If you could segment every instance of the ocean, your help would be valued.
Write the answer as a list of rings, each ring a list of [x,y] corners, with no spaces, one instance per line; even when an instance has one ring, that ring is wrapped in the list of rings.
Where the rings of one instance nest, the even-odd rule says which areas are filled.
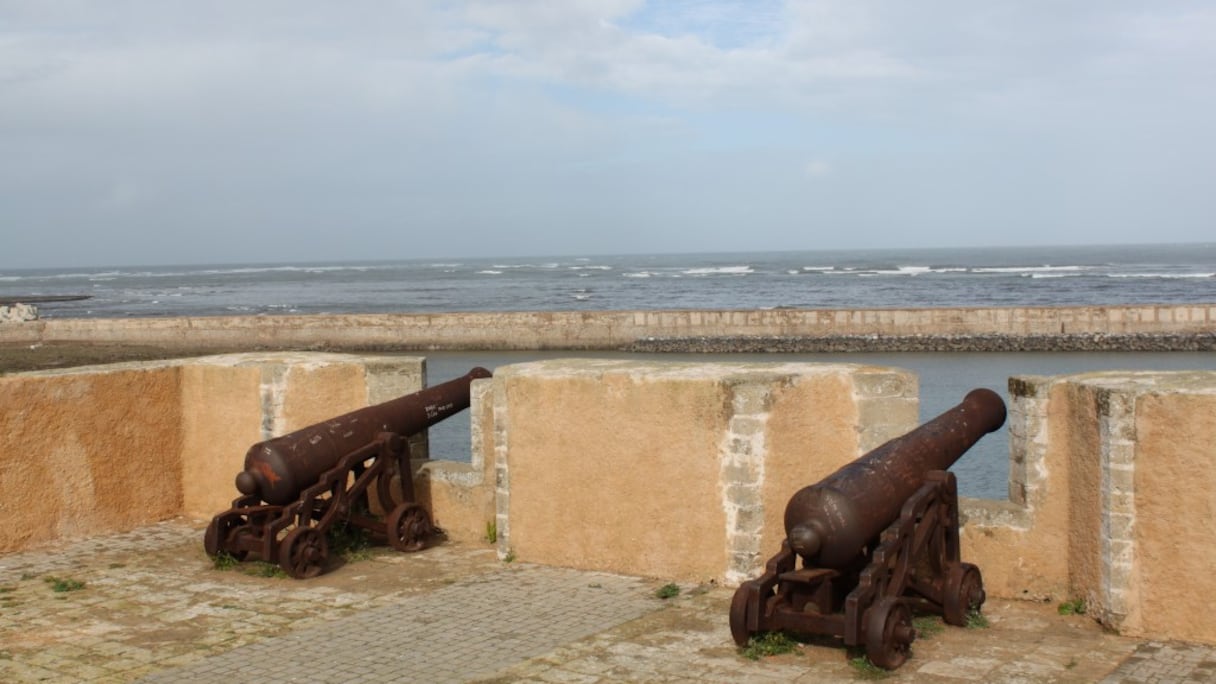
[[[1216,243],[1205,244],[1023,248],[881,250],[803,252],[409,260],[374,262],[216,265],[17,270],[0,270],[0,299],[32,295],[51,296],[86,295],[88,300],[41,305],[43,317],[121,317],[522,310],[602,310],[923,307],[1216,302]]]
[[[218,265],[0,270],[0,300],[28,297],[88,296],[83,300],[39,304],[43,318],[192,316],[464,311],[815,308],[847,308],[1194,303],[1216,303],[1216,242],[1204,244],[1019,248],[891,249],[749,253],[402,260],[375,262]],[[956,404],[973,387],[988,387],[1007,397],[1007,378],[1022,374],[1050,375],[1101,370],[1216,370],[1216,354],[1204,352],[1138,353],[1069,353],[645,355],[648,359],[691,360],[855,362],[904,367],[919,374],[922,421]],[[1007,496],[1008,442],[1004,432],[987,436],[955,465],[962,495],[1001,500]],[[577,355],[552,352],[428,352],[428,376],[433,383],[460,375],[476,364],[490,368],[535,359]],[[468,423],[455,418],[431,430],[432,453],[437,457],[468,461]],[[627,354],[578,352],[577,356],[622,358]]]

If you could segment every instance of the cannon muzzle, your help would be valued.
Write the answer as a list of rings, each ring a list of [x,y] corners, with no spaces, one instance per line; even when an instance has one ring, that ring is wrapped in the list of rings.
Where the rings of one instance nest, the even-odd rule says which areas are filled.
[[[866,545],[897,518],[905,501],[922,486],[929,471],[947,469],[984,435],[1000,428],[1005,421],[1006,409],[1000,395],[983,388],[969,392],[962,402],[909,433],[888,442],[841,468],[818,483],[799,490],[788,503],[784,518],[789,547],[809,564],[824,568],[845,569],[857,563]]]

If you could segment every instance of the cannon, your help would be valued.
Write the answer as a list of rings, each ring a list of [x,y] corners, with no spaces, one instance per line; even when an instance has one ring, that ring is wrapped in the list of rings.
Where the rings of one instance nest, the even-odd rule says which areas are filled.
[[[416,499],[407,438],[469,407],[471,381],[492,376],[480,366],[461,377],[412,394],[350,412],[279,437],[254,444],[246,453],[243,470],[234,479],[239,494],[229,509],[214,516],[204,533],[204,548],[212,558],[224,553],[240,561],[252,554],[267,562],[278,563],[287,574],[296,579],[314,577],[324,570],[329,551],[327,534],[339,523],[367,531],[377,541],[386,540],[393,548],[406,552],[421,550],[437,532],[429,512]],[[374,484],[378,502],[389,513],[382,518],[372,515],[369,488]]]
[[[813,485],[802,488],[791,497],[784,514],[785,540],[760,577],[744,582],[734,594],[729,615],[732,638],[742,647],[756,634],[777,630],[842,639],[846,646],[863,647],[872,664],[891,671],[906,662],[915,636],[912,612],[940,614],[948,625],[964,626],[971,612],[979,610],[986,599],[981,574],[977,566],[960,561],[957,480],[947,469],[985,434],[998,430],[1006,420],[1005,404],[995,392],[976,388],[962,402],[927,423],[880,446]]]

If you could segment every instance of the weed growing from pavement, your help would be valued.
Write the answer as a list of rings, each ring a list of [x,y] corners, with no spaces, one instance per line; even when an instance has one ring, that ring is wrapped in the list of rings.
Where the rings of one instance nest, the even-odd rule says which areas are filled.
[[[656,590],[655,595],[657,598],[665,600],[678,596],[680,592],[679,586],[674,583],[669,583]]]
[[[797,652],[801,648],[799,643],[783,632],[776,631],[774,632],[766,632],[749,638],[747,645],[739,648],[740,655],[751,660],[758,660],[763,657]]]
[[[287,573],[278,565],[262,561],[255,561],[245,565],[243,572],[248,575],[252,576],[270,578],[288,578]]]
[[[859,679],[868,680],[879,680],[888,678],[892,673],[875,665],[863,654],[851,657],[848,662]]]
[[[486,524],[486,530],[483,539],[490,544],[495,544],[498,539],[496,521],[488,521]]]
[[[1086,611],[1086,604],[1084,598],[1080,598],[1069,601],[1062,602],[1057,608],[1059,615],[1084,615]]]
[[[347,524],[338,524],[331,527],[327,534],[328,547],[331,553],[343,557],[348,563],[371,558],[374,554],[369,533],[365,529]]]
[[[512,550],[508,550],[502,560],[506,563],[513,563],[516,559],[516,553]]]
[[[928,639],[944,631],[945,627],[939,617],[932,615],[925,615],[913,618],[913,625],[916,632],[917,638]]]
[[[81,590],[86,586],[84,582],[70,578],[61,578],[53,576],[48,576],[43,579],[50,587],[52,591],[59,593],[63,593]]]
[[[978,610],[972,610],[967,613],[965,626],[970,629],[977,629],[988,628],[990,624],[986,616],[985,616]]]
[[[247,563],[243,563],[229,553],[221,551],[211,558],[215,570],[225,571],[239,569],[244,574],[252,576],[286,578],[288,574],[277,565],[262,561],[254,561]]]
[[[231,569],[235,567],[239,564],[238,560],[230,554],[224,551],[219,551],[212,559],[213,568],[222,571]]]

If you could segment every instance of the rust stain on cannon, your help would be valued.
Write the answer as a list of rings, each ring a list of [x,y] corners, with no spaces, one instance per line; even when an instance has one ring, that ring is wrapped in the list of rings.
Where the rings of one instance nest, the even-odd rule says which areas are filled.
[[[960,560],[956,477],[946,470],[984,435],[1000,428],[1006,419],[1005,405],[997,393],[981,388],[969,393],[961,403],[907,434],[886,443],[821,480],[796,492],[786,506],[784,522],[787,537],[780,551],[768,561],[761,577],[742,583],[732,600],[729,617],[732,637],[741,646],[760,632],[783,630],[841,638],[847,646],[864,646],[868,658],[879,667],[895,670],[910,656],[914,633],[912,611],[940,613],[948,624],[961,626],[986,600],[979,568]]]

